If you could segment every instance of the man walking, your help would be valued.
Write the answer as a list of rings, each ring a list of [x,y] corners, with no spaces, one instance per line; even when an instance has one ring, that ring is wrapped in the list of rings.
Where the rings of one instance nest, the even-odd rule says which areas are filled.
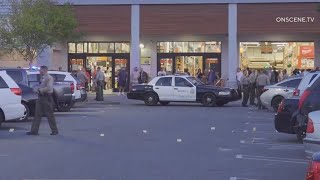
[[[38,94],[39,98],[36,102],[36,107],[34,121],[33,119],[31,130],[30,132],[27,132],[27,135],[38,135],[40,125],[42,116],[45,115],[48,119],[49,125],[51,129],[52,133],[49,135],[56,135],[58,134],[58,130],[53,112],[54,110],[53,105],[54,103],[52,95],[53,93],[53,84],[54,82],[53,77],[48,74],[48,67],[44,66],[41,66],[40,71],[41,78],[41,82],[39,87],[34,89],[34,91]]]
[[[260,97],[263,92],[264,86],[269,85],[270,85],[270,80],[268,74],[269,73],[265,70],[263,70],[263,72],[259,74],[256,81],[257,85],[257,91],[258,107],[260,109],[264,109],[264,107],[262,105]]]
[[[98,67],[97,70],[95,80],[97,86],[96,89],[96,99],[94,100],[99,101],[104,101],[103,94],[104,84],[105,76],[103,72],[102,72],[100,67]]]

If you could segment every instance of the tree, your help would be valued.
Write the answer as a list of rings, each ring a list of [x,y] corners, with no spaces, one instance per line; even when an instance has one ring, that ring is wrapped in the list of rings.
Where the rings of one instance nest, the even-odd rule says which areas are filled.
[[[3,54],[11,54],[18,53],[31,65],[37,57],[46,48],[51,46],[55,43],[63,42],[64,43],[68,41],[74,40],[79,37],[80,33],[76,31],[77,25],[77,21],[73,13],[71,4],[67,3],[63,4],[59,4],[55,1],[51,0],[8,0],[8,5],[7,12],[0,16],[0,48]]]

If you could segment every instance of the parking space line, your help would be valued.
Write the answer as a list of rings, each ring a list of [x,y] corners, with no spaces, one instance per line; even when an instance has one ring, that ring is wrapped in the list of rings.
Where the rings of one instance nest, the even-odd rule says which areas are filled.
[[[230,180],[257,180],[255,179],[246,178],[236,177],[230,177]]]
[[[276,157],[260,156],[243,155],[236,155],[236,159],[254,160],[265,161],[275,162],[288,163],[303,164],[305,164],[303,165],[308,164],[308,160],[304,159],[285,158]]]
[[[25,179],[25,178],[22,180],[97,180],[95,179],[56,179],[58,178],[50,179],[46,178],[32,179]]]

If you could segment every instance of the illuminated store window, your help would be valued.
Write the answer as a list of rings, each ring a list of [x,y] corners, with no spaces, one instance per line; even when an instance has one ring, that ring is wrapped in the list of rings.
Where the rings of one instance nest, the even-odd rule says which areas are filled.
[[[115,53],[130,53],[130,44],[128,43],[115,43]]]
[[[242,69],[248,67],[252,69],[263,69],[273,67],[279,70],[286,69],[290,73],[295,69],[314,69],[314,42],[240,42],[240,64]]]
[[[114,43],[99,43],[99,53],[114,53],[115,50]]]
[[[74,43],[68,43],[68,49],[69,53],[76,53],[76,44]]]
[[[83,53],[84,51],[83,43],[76,43],[77,45],[77,53]]]
[[[88,43],[88,45],[89,49],[88,47],[89,53],[99,53],[99,43]]]
[[[221,42],[158,42],[157,45],[157,52],[160,53],[206,53],[204,52],[213,53],[221,53]]]

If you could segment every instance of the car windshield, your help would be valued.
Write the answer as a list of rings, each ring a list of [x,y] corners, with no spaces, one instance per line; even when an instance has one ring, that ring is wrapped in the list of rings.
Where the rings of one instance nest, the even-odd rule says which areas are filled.
[[[194,85],[204,85],[204,83],[200,80],[198,78],[192,77],[187,77],[188,80]]]

